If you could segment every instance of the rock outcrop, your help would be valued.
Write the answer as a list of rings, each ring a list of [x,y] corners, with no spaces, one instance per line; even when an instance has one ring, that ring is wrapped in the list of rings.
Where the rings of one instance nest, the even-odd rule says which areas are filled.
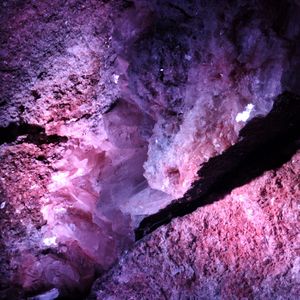
[[[99,278],[93,288],[93,292],[89,299],[120,299],[120,294],[122,299],[294,299],[298,299],[300,294],[300,255],[299,250],[300,238],[299,231],[300,177],[300,151],[290,161],[278,169],[266,172],[258,178],[234,190],[228,195],[213,204],[200,208],[192,214],[174,220],[169,224],[161,227],[152,234],[139,242],[132,251],[121,258],[119,264],[103,277]]]
[[[248,182],[233,180],[234,176],[249,175],[246,180],[252,180],[267,170],[278,167],[289,160],[298,148],[299,75],[299,1],[243,0],[224,1],[100,0],[75,0],[57,1],[13,0],[0,3],[0,210],[0,299],[22,299],[39,295],[36,299],[81,299],[87,295],[94,279],[107,272],[123,253],[134,246],[135,240],[177,217],[192,213],[197,207],[205,205],[215,187],[223,196],[237,186]],[[264,149],[272,151],[275,146],[272,164],[264,164]],[[253,163],[260,172],[249,172]],[[211,210],[210,221],[215,213]]]

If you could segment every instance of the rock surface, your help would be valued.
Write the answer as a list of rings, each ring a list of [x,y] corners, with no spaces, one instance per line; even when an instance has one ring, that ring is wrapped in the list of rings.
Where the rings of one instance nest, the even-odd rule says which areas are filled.
[[[87,294],[94,279],[108,270],[118,259],[123,251],[133,246],[134,230],[145,217],[156,213],[184,194],[198,177],[197,173],[210,158],[223,152],[239,141],[240,130],[256,116],[266,115],[271,109],[275,99],[284,89],[299,94],[299,3],[295,1],[263,1],[249,0],[222,2],[218,1],[78,0],[57,1],[11,0],[0,3],[0,192],[0,299],[23,299],[27,297],[58,297],[69,299],[81,299]]]
[[[228,195],[214,204],[200,208],[195,212],[187,216],[174,220],[169,224],[158,229],[152,234],[139,242],[132,251],[121,258],[119,264],[103,277],[97,280],[93,288],[93,292],[89,299],[121,299],[127,299],[298,299],[300,294],[300,233],[299,229],[300,215],[299,211],[300,199],[300,151],[290,161],[280,168],[275,170],[266,172],[260,177],[241,187],[235,189]]]

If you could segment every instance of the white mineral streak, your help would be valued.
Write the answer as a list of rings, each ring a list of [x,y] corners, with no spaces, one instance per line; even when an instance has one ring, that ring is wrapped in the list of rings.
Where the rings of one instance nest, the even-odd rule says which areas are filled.
[[[59,296],[59,290],[56,288],[54,288],[42,294],[32,297],[28,298],[28,300],[53,300],[58,298]]]
[[[54,245],[55,246],[57,245],[56,241],[56,237],[53,236],[53,237],[44,238],[43,240],[43,244],[46,246],[50,246]]]
[[[255,106],[251,103],[249,104],[248,104],[243,112],[237,114],[236,118],[234,119],[238,122],[246,122],[249,118],[252,111],[254,107]]]

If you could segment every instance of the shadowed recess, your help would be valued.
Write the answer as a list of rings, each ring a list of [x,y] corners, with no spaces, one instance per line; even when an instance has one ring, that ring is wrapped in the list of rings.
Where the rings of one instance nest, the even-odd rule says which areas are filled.
[[[0,127],[0,144],[8,143],[17,142],[19,137],[24,136],[24,139],[21,141],[38,145],[56,143],[65,142],[67,141],[67,137],[56,135],[47,135],[44,128],[40,126],[32,124],[22,123],[19,124],[15,123],[11,123],[6,127]]]

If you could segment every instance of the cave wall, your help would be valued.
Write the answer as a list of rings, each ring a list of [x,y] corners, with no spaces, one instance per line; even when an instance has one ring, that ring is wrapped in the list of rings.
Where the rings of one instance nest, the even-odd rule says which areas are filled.
[[[1,240],[0,296],[4,299],[21,299],[49,291],[48,298],[62,297],[81,300],[88,292],[95,278],[107,272],[125,251],[133,247],[135,239],[134,232],[146,218],[166,209],[168,223],[174,216],[168,209],[170,203],[186,203],[191,186],[195,197],[207,188],[206,180],[201,181],[201,170],[214,156],[221,156],[242,140],[241,130],[250,122],[268,115],[276,99],[286,90],[299,95],[299,4],[295,1],[164,1],[78,0],[56,1],[13,0],[0,3],[1,50],[0,77],[0,188]],[[299,124],[294,122],[291,131]],[[211,167],[210,172],[218,172]]]
[[[92,293],[88,299],[120,299],[120,295],[125,299],[299,299],[300,264],[299,253],[299,211],[300,191],[299,187],[300,155],[299,150],[289,162],[278,169],[266,172],[261,176],[234,190],[219,201],[201,208],[194,212],[179,219],[175,219],[169,224],[161,227],[152,234],[139,242],[131,252],[121,258],[120,263],[104,276],[97,280],[93,287]]]

